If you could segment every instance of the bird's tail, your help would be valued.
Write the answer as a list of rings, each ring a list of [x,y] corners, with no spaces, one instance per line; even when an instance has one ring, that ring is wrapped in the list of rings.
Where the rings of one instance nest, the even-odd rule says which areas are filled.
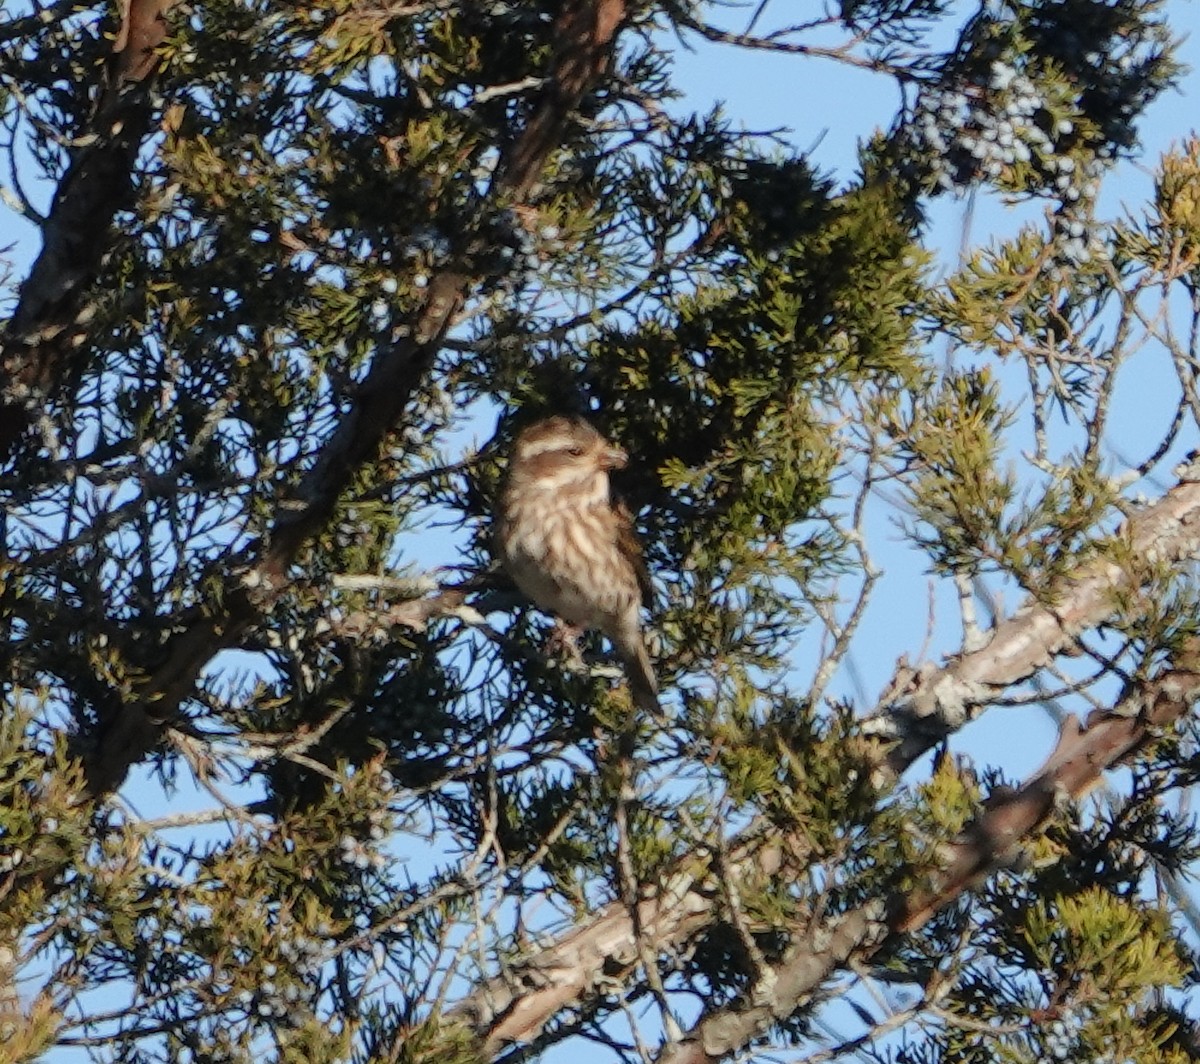
[[[624,659],[632,696],[636,705],[644,711],[657,714],[660,710],[657,681],[644,643],[640,635],[627,649]]]

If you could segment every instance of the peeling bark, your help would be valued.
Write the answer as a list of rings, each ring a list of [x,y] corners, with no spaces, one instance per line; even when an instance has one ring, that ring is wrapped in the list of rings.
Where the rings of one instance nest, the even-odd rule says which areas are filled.
[[[1083,562],[1070,579],[1023,606],[1014,615],[998,624],[986,646],[959,656],[943,667],[927,665],[916,670],[901,668],[890,686],[890,693],[863,722],[863,733],[896,743],[879,766],[880,783],[885,784],[897,778],[922,755],[979,714],[999,692],[1030,677],[1058,655],[1076,648],[1080,635],[1113,615],[1118,596],[1140,587],[1153,567],[1169,568],[1200,553],[1200,480],[1194,479],[1200,471],[1193,465],[1181,468],[1181,480],[1158,501],[1132,515],[1114,537],[1114,550],[1101,549],[1092,560]]]
[[[998,801],[967,828],[925,890],[893,897],[811,927],[799,928],[783,962],[761,977],[749,995],[750,1003],[742,1002],[706,1014],[680,1042],[667,1044],[658,1059],[663,1064],[707,1064],[734,1054],[768,1031],[774,1022],[788,1017],[807,1002],[826,980],[850,961],[867,962],[874,954],[927,923],[938,911],[1010,861],[1015,848],[1047,822],[1059,802],[1081,797],[1097,784],[1103,772],[1135,754],[1157,731],[1185,714],[1200,695],[1200,640],[1193,639],[1173,667],[1146,684],[1129,686],[1113,711],[1092,713],[1084,726],[1073,715],[1064,722],[1055,748],[1041,769],[1022,787]]]

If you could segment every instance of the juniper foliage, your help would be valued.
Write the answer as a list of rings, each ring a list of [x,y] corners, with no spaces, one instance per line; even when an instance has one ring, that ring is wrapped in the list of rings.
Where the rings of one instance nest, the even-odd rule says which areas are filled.
[[[1188,139],[1159,163],[1156,195],[1141,217],[1098,218],[1095,196],[1116,162],[1138,155],[1137,118],[1177,75],[1171,10],[1149,0],[864,0],[805,15],[688,0],[134,1],[34,0],[0,20],[0,109],[8,211],[39,227],[39,257],[7,261],[0,436],[0,675],[0,1059],[186,1062],[558,1059],[585,1041],[598,1059],[681,1061],[785,1053],[794,1060],[1151,1062],[1196,1060],[1188,999],[1198,927],[1185,881],[1198,844],[1187,801],[1198,761],[1189,705],[1200,692],[1191,469],[1172,475],[1200,420],[1200,147]],[[636,516],[658,592],[650,626],[664,715],[638,717],[594,638],[574,662],[547,653],[548,624],[491,566],[488,516],[514,423],[547,409],[585,412],[634,456],[618,487]],[[677,49],[699,40],[791,55],[797,74],[832,57],[896,82],[903,102],[890,129],[864,136],[858,173],[835,180],[780,137],[749,134],[679,98]],[[1015,238],[983,245],[946,279],[932,268],[925,214],[938,196],[999,193],[1046,209]],[[1023,702],[1068,716],[1041,772],[1021,781],[957,756],[957,729]],[[934,587],[933,650],[870,693],[858,679],[923,646],[901,621],[881,648],[875,618],[913,616],[879,549],[898,529]],[[1144,455],[1121,452],[1129,389],[1150,372],[1165,390]]]

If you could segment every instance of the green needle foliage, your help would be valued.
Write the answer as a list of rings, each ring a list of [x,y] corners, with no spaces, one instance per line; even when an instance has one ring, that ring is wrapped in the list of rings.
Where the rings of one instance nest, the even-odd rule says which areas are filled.
[[[1174,474],[1200,423],[1200,147],[1185,139],[1159,163],[1154,201],[1120,220],[1096,216],[1100,183],[1138,150],[1138,117],[1177,78],[1175,9],[1145,0],[872,0],[803,10],[685,0],[136,0],[123,4],[32,0],[0,14],[0,103],[5,211],[39,227],[6,252],[0,371],[0,1061],[425,1062],[726,1059],[1182,1064],[1200,1057],[1190,998],[1200,929],[1187,881],[1199,844],[1187,801],[1200,764],[1188,707],[1200,695],[1192,470]],[[492,563],[490,519],[513,432],[533,416],[583,412],[631,455],[614,485],[635,519],[655,588],[646,635],[663,695],[660,715],[638,713],[595,632],[558,654],[549,623]],[[711,81],[748,76],[759,50],[791,55],[797,111],[812,110],[815,63],[850,62],[900,92],[894,123],[861,133],[858,170],[835,178],[780,135],[748,133],[681,96],[678,51],[706,40],[723,49]],[[947,277],[935,267],[925,216],[941,198],[1002,194],[1027,221],[1012,239],[983,239]],[[1019,713],[1067,716],[1061,730],[1013,728],[1041,774],[1010,778],[1004,750],[968,759],[955,732],[972,718]]]

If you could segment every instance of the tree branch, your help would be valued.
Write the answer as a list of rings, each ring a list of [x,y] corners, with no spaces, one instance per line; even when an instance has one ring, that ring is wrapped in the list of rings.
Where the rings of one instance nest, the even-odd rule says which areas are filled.
[[[1092,560],[1084,561],[1069,580],[1047,589],[1038,601],[1031,601],[995,627],[988,643],[976,650],[962,654],[942,668],[929,664],[915,670],[901,668],[889,687],[891,692],[863,722],[863,733],[895,743],[879,766],[880,783],[886,784],[899,777],[917,759],[974,718],[1004,689],[1030,678],[1056,656],[1077,646],[1080,635],[1113,616],[1120,597],[1144,584],[1152,568],[1170,569],[1200,553],[1200,466],[1193,455],[1177,472],[1181,480],[1157,502],[1135,513],[1113,537],[1111,550],[1102,543]]]
[[[934,914],[995,871],[1009,863],[1023,841],[1040,828],[1062,801],[1080,798],[1098,783],[1103,772],[1136,754],[1158,731],[1183,715],[1200,695],[1200,639],[1193,638],[1168,670],[1152,681],[1128,686],[1112,712],[1093,712],[1084,726],[1072,715],[1065,720],[1055,747],[1040,771],[1019,789],[999,801],[978,818],[947,851],[947,860],[923,891],[893,895],[885,904],[876,900],[858,910],[811,927],[799,928],[783,962],[775,967],[746,995],[753,1004],[739,1002],[704,1015],[683,1040],[665,1047],[658,1064],[707,1064],[735,1053],[804,1005],[828,978],[852,959],[861,963],[926,923]]]
[[[127,205],[132,191],[132,168],[153,116],[149,87],[158,68],[157,49],[167,34],[166,14],[174,0],[125,0],[123,16],[106,71],[106,82],[89,126],[76,145],[43,227],[43,247],[21,289],[19,302],[0,339],[0,458],[6,457],[46,404],[69,389],[81,374],[91,310],[85,298],[113,244],[112,220],[119,209]]]

